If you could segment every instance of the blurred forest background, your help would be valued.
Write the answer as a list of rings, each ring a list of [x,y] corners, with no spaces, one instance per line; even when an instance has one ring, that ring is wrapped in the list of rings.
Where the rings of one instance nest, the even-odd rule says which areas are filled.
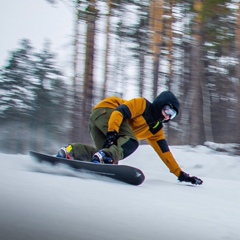
[[[21,39],[18,49],[13,50],[8,57],[6,66],[0,68],[0,151],[10,153],[26,153],[30,150],[53,153],[57,151],[61,146],[77,141],[88,144],[92,144],[88,131],[88,120],[92,108],[99,100],[112,95],[116,95],[126,99],[143,96],[151,102],[161,91],[169,89],[180,99],[181,109],[179,116],[175,120],[164,126],[167,139],[170,145],[198,145],[208,141],[223,143],[240,143],[240,23],[240,0],[167,0],[42,0],[55,5],[64,4],[71,9],[72,13],[75,17],[72,44],[72,77],[66,80],[64,70],[57,67],[56,53],[52,52],[50,43],[46,41],[41,51],[36,52],[31,43],[31,39]]]

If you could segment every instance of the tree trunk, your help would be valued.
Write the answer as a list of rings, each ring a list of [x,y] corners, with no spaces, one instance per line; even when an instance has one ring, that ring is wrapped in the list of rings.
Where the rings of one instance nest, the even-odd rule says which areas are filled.
[[[80,81],[78,74],[78,67],[79,47],[79,34],[80,12],[78,9],[78,5],[80,4],[80,0],[77,0],[76,6],[77,12],[75,21],[74,38],[74,44],[73,65],[73,70],[72,89],[73,95],[72,110],[71,115],[72,113],[71,119],[71,123],[72,125],[70,133],[69,139],[70,140],[66,139],[66,142],[72,142],[79,141],[79,137],[82,136],[80,124],[81,120],[81,107],[80,109],[81,103],[81,96],[80,85],[79,81]]]
[[[193,32],[192,36],[193,40],[192,57],[193,61],[191,63],[191,74],[190,91],[191,99],[187,99],[189,100],[191,105],[190,114],[190,123],[191,127],[190,144],[193,145],[203,144],[205,138],[203,128],[203,110],[202,106],[203,104],[201,86],[201,82],[203,78],[203,74],[204,70],[202,60],[202,19],[201,15],[202,5],[202,0],[196,0],[194,3],[194,8],[196,15],[193,24],[192,32]]]
[[[95,0],[91,0],[88,8],[87,17],[87,24],[86,43],[85,66],[83,96],[83,105],[82,114],[83,118],[81,123],[83,128],[83,133],[82,138],[84,143],[92,143],[90,136],[89,137],[88,126],[89,118],[91,113],[93,101],[93,77],[94,57],[95,35],[96,15]]]
[[[235,91],[236,91],[237,109],[236,107],[237,117],[236,121],[237,127],[237,133],[236,142],[240,142],[240,103],[240,3],[238,3],[238,8],[236,16],[235,31],[235,52],[236,56],[235,56],[238,61],[238,64],[236,64],[235,69],[235,77],[237,81],[236,82],[236,86]]]
[[[161,50],[162,38],[163,26],[162,22],[163,12],[163,0],[152,0],[150,6],[150,29],[151,31],[150,48],[152,52],[153,56],[153,98],[155,98],[158,94],[158,85],[159,65],[159,61]]]
[[[102,99],[106,98],[107,86],[109,74],[108,68],[109,66],[109,54],[110,36],[110,23],[112,8],[112,0],[108,0],[108,12],[107,16],[106,31],[106,43],[105,56],[104,73],[104,80],[102,90]]]

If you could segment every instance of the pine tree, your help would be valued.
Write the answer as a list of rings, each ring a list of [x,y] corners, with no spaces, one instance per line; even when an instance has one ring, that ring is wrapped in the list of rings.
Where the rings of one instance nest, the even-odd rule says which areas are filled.
[[[34,121],[34,131],[32,131],[37,140],[36,143],[35,149],[48,150],[53,142],[60,138],[67,135],[68,127],[62,127],[65,126],[69,126],[69,112],[68,99],[69,95],[67,86],[63,81],[63,73],[57,69],[56,64],[56,58],[55,54],[51,52],[50,48],[50,44],[46,42],[43,49],[40,53],[35,53],[35,72],[34,74],[36,82],[34,90],[35,96],[33,116],[32,120]],[[67,143],[68,139],[65,136],[65,140]]]
[[[68,98],[67,87],[62,78],[63,74],[55,67],[55,55],[51,52],[48,44],[46,44],[42,52],[38,53],[34,53],[29,40],[21,40],[19,49],[11,52],[7,67],[2,68],[0,82],[1,86],[0,109],[1,126],[0,129],[2,143],[0,149],[4,151],[15,153],[26,153],[30,148],[37,150],[41,148],[40,150],[49,149],[51,144],[58,138],[66,135],[68,111],[66,103]]]
[[[23,148],[23,141],[19,137],[21,136],[23,139],[27,134],[26,125],[25,123],[29,116],[30,111],[33,109],[32,102],[34,98],[33,85],[33,75],[35,64],[33,60],[32,53],[32,48],[29,40],[24,39],[20,43],[20,48],[14,51],[10,54],[10,58],[6,67],[4,67],[1,73],[1,89],[2,93],[0,99],[0,116],[2,120],[1,129],[1,136],[6,139],[1,146],[9,151],[16,152],[21,152]]]

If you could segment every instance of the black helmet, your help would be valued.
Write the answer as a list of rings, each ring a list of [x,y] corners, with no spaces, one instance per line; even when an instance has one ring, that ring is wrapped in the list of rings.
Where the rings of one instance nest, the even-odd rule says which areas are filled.
[[[177,112],[177,115],[179,112],[180,104],[175,95],[170,91],[164,91],[156,97],[152,104],[153,104],[154,118],[157,120],[161,120],[165,117],[162,114],[162,110],[164,106],[168,105],[172,108]]]

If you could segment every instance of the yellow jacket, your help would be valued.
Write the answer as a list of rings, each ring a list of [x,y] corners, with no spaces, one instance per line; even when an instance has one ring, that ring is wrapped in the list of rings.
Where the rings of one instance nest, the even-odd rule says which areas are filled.
[[[181,169],[175,160],[171,152],[170,151],[164,135],[162,122],[155,117],[158,116],[162,109],[163,105],[175,103],[173,100],[172,102],[167,99],[167,102],[161,101],[162,105],[158,103],[154,110],[153,104],[144,98],[135,98],[131,100],[127,101],[117,97],[111,97],[105,99],[95,106],[92,110],[99,108],[108,108],[115,109],[111,115],[108,124],[108,131],[114,131],[118,132],[121,124],[123,120],[128,120],[131,127],[135,136],[139,140],[145,140],[153,147],[156,152],[172,173],[178,177],[180,173]],[[179,106],[177,106],[177,112]],[[159,105],[159,109],[157,108]]]

